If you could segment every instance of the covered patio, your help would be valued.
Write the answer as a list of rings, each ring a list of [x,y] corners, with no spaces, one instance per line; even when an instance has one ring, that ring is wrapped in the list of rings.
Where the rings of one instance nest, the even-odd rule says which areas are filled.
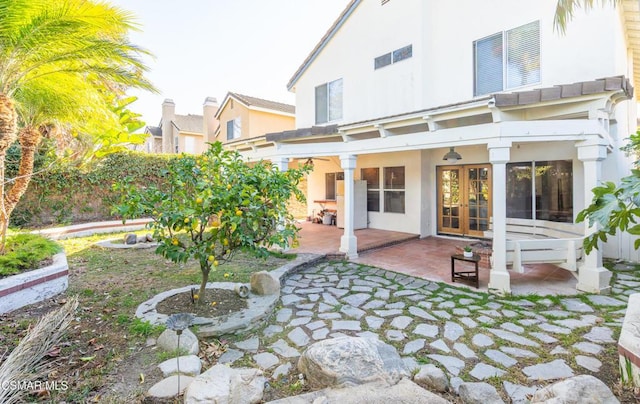
[[[451,255],[459,252],[458,248],[478,241],[474,239],[454,238],[433,236],[421,239],[414,234],[373,229],[362,229],[354,231],[358,241],[358,258],[352,259],[352,262],[378,267],[413,276],[454,285],[475,288],[469,284],[451,281]],[[511,279],[511,293],[515,295],[534,294],[555,294],[572,295],[577,293],[576,286],[577,280],[570,272],[551,264],[524,264],[524,273],[509,271]],[[299,247],[291,250],[292,252],[325,254],[329,257],[344,257],[344,253],[339,253],[340,241],[343,231],[335,226],[316,224],[309,222],[300,222]],[[480,290],[487,292],[490,273],[490,268],[480,266]]]

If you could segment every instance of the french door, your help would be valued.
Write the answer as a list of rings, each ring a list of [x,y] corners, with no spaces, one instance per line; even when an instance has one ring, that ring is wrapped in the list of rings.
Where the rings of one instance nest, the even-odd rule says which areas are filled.
[[[491,212],[491,165],[461,165],[459,166],[445,166],[437,167],[438,191],[438,233],[480,237],[484,237],[484,231],[489,230],[489,223]]]

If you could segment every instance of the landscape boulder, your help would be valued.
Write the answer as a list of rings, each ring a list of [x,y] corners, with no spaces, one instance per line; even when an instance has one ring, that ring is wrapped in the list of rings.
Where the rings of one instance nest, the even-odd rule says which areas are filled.
[[[181,356],[177,358],[172,358],[165,361],[158,365],[164,376],[167,377],[179,373],[183,375],[196,376],[200,374],[202,365],[199,357],[195,355],[189,355],[187,356]]]
[[[257,369],[243,368],[234,369],[222,364],[217,364],[195,378],[190,384],[185,392],[184,399],[184,404],[211,403],[252,404],[261,402],[263,397],[264,387],[266,380],[261,370]]]
[[[303,353],[298,362],[298,368],[305,376],[307,381],[313,388],[340,387],[347,387],[372,382],[382,382],[388,385],[395,385],[400,379],[409,375],[404,363],[394,347],[376,339],[344,336],[336,338],[323,340],[310,345]]]
[[[147,397],[158,399],[166,399],[173,398],[179,394],[182,394],[193,380],[192,377],[183,375],[178,379],[178,375],[174,375],[160,381],[152,386],[147,393]]]
[[[253,294],[260,295],[272,295],[278,293],[280,290],[280,284],[279,280],[273,277],[269,272],[265,271],[260,271],[251,274],[250,281],[251,290]]]
[[[193,355],[197,355],[199,351],[199,343],[197,337],[189,329],[185,329],[180,336],[180,354]],[[164,350],[168,352],[178,352],[178,336],[174,330],[166,329],[159,337],[157,341],[157,345]]]
[[[137,243],[138,239],[137,235],[132,233],[128,234],[127,233],[124,237],[124,243],[127,245],[133,245]]]
[[[533,396],[531,400],[531,404],[540,404],[544,403],[549,404],[553,403],[574,404],[619,404],[619,400],[614,395],[604,382],[591,375],[578,375],[555,383],[537,391]]]

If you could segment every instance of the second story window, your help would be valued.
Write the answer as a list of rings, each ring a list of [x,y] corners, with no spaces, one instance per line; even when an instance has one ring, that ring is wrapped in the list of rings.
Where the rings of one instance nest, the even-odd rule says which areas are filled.
[[[316,123],[319,124],[325,123],[342,119],[343,99],[343,83],[342,78],[334,81],[320,85],[315,88],[315,101]]]
[[[478,96],[540,82],[540,27],[539,20],[531,23],[478,40],[473,42],[474,56],[474,96]]]
[[[242,118],[238,117],[234,119],[227,121],[227,140],[231,140],[239,138],[241,135],[241,119]]]

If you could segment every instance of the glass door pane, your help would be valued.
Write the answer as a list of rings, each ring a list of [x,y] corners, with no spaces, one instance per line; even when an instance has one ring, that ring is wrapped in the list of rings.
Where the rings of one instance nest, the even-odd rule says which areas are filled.
[[[466,168],[467,208],[468,226],[465,233],[471,235],[484,237],[484,231],[489,229],[490,202],[489,169],[487,166],[480,166],[476,167],[470,167]]]
[[[439,232],[461,234],[463,225],[461,204],[462,199],[461,190],[461,168],[441,168],[439,179],[440,180],[439,195]]]

